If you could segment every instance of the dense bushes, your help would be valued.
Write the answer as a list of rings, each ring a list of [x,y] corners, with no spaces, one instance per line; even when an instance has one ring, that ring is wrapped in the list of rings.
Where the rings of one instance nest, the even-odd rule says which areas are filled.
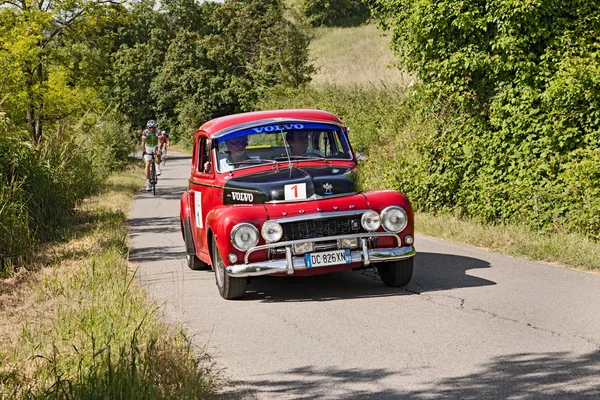
[[[368,88],[357,86],[322,86],[295,90],[274,89],[260,104],[261,109],[306,107],[329,110],[339,116],[350,128],[350,137],[355,149],[365,150],[369,159],[359,167],[360,184],[366,189],[386,187],[400,190],[408,195],[416,209],[433,212],[443,211],[465,216],[472,216],[488,222],[509,222],[528,225],[532,228],[577,231],[596,237],[600,231],[600,149],[594,148],[574,150],[569,153],[572,158],[563,164],[553,181],[541,180],[532,186],[531,168],[526,164],[520,169],[491,169],[490,162],[505,145],[500,141],[494,142],[493,137],[485,135],[485,120],[469,119],[462,121],[451,118],[453,109],[434,108],[426,90],[419,86],[408,89],[396,87]],[[503,178],[512,173],[519,177],[499,184]]]
[[[372,0],[375,14],[393,34],[392,41],[396,53],[408,68],[417,73],[422,82],[421,100],[431,106],[421,116],[434,124],[436,133],[419,145],[421,157],[428,162],[428,185],[419,202],[425,210],[449,210],[487,222],[518,221],[538,229],[575,230],[600,238],[598,194],[600,190],[598,149],[600,142],[600,3],[592,0],[578,0],[562,2],[498,1],[468,1],[442,0],[427,2]]]
[[[127,156],[133,149],[127,126],[120,123],[110,116],[105,116],[103,122],[97,120],[92,126],[85,128],[86,135],[72,127],[64,126],[60,129],[47,129],[45,140],[38,146],[32,145],[26,132],[21,132],[5,120],[0,121],[0,276],[13,264],[26,260],[36,243],[61,238],[61,230],[67,224],[77,202],[99,190],[109,171],[118,168],[127,162]]]
[[[312,26],[343,26],[356,25],[366,21],[369,16],[369,9],[365,3],[361,0],[302,0],[300,7],[302,13]]]

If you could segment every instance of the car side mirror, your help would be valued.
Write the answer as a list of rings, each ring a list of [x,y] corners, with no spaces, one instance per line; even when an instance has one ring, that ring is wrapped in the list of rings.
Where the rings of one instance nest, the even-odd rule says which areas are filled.
[[[358,162],[363,162],[368,160],[368,157],[365,155],[363,150],[362,149],[358,149],[355,153],[355,157]]]

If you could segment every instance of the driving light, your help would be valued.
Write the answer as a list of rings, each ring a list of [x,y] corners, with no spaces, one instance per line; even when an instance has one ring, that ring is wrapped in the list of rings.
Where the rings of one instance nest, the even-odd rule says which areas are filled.
[[[342,238],[344,239],[339,239],[337,240],[337,244],[339,249],[353,249],[358,248],[358,238]]]
[[[241,251],[246,251],[253,247],[258,243],[259,237],[259,233],[256,227],[249,223],[241,223],[236,225],[235,225],[231,232],[230,239],[231,237],[231,242],[235,248]]]
[[[366,230],[370,232],[376,231],[381,225],[381,219],[378,213],[372,210],[368,210],[362,215],[361,220],[362,227]]]
[[[407,225],[408,220],[406,212],[400,207],[396,206],[389,206],[382,211],[381,216],[382,224],[383,228],[387,231],[396,233],[402,231]]]
[[[292,244],[293,252],[295,255],[302,254],[313,252],[315,247],[313,242],[303,242],[299,243]]]
[[[261,231],[262,236],[267,243],[271,243],[279,241],[282,237],[283,233],[283,228],[279,223],[272,221],[268,221],[263,224]]]

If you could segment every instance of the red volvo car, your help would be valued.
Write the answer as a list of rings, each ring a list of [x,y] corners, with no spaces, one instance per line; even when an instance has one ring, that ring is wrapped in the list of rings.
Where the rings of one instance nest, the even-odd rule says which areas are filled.
[[[405,286],[412,278],[414,253],[413,214],[409,200],[400,192],[389,190],[375,190],[363,193],[356,190],[354,180],[357,161],[348,138],[348,130],[340,119],[327,112],[316,110],[273,110],[232,115],[211,120],[200,127],[195,134],[189,189],[181,197],[181,227],[186,248],[188,266],[194,270],[213,268],[220,295],[226,299],[236,299],[245,295],[249,277],[266,275],[287,276],[311,275],[375,266],[387,286]]]

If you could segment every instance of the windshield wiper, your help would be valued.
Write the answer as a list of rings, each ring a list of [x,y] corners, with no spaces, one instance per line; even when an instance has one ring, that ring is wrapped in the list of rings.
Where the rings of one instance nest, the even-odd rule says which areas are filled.
[[[289,158],[291,160],[312,160],[321,158],[323,157],[313,156],[294,155],[290,155]],[[286,155],[283,155],[275,158],[275,160],[279,161],[283,160],[287,162],[288,158]]]

